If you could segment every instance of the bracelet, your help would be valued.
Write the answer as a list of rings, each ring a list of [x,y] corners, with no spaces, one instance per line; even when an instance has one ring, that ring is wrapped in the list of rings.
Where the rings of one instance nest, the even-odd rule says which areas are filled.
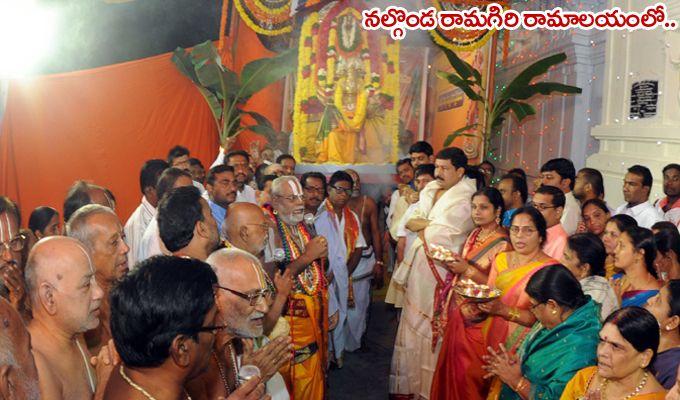
[[[508,316],[509,320],[513,322],[520,318],[520,312],[517,308],[511,307],[508,312]]]
[[[516,393],[520,394],[529,386],[529,382],[523,375],[515,387],[514,390]]]

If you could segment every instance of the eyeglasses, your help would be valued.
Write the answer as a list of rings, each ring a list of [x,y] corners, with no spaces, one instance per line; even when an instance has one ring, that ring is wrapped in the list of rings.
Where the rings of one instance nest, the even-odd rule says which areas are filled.
[[[276,195],[274,196],[285,199],[292,202],[296,200],[305,201],[306,197],[304,194],[299,194],[301,195],[292,195],[288,196]]]
[[[557,206],[553,206],[541,203],[530,202],[529,205],[535,208],[540,211],[543,211],[548,209],[557,208]]]
[[[27,239],[24,234],[20,234],[7,242],[0,242],[0,251],[4,251],[4,250],[17,252],[21,251],[24,247]]]
[[[519,226],[512,225],[509,229],[512,234],[517,235],[521,233],[523,234],[527,234],[531,235],[537,232],[537,229],[532,227],[526,226]]]
[[[261,289],[254,293],[247,294],[231,289],[217,285],[214,286],[218,288],[229,292],[243,299],[248,301],[250,306],[254,306],[258,304],[261,300],[265,300],[271,297],[273,293],[270,289],[266,288],[265,289]]]
[[[330,188],[334,189],[338,194],[343,194],[343,193],[348,196],[351,196],[353,189],[346,189],[339,187],[334,186],[330,186]]]

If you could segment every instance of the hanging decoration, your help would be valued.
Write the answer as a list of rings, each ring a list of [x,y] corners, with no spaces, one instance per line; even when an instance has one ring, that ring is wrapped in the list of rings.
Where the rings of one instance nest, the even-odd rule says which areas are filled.
[[[437,28],[430,31],[434,41],[441,46],[453,51],[473,51],[483,46],[494,34],[496,30],[470,30],[460,29],[444,30]],[[472,7],[477,7],[485,11],[487,4],[496,3],[504,7],[508,6],[506,1],[490,0],[425,0],[425,8],[432,6],[438,11],[460,11],[467,10]]]
[[[383,32],[362,30],[361,25],[360,3],[342,1],[328,5],[320,11],[309,14],[302,25],[299,46],[299,59],[293,118],[294,150],[297,158],[307,163],[383,163],[396,161],[398,148],[399,114],[399,43],[392,40]]]
[[[291,0],[235,0],[235,5],[242,19],[250,29],[260,34],[268,36],[274,36],[292,32],[294,19],[295,18],[291,18]]]

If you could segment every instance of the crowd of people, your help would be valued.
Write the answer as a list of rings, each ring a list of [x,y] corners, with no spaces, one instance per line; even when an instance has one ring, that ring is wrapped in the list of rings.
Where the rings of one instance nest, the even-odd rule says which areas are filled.
[[[67,192],[62,214],[46,205],[33,209],[24,228],[19,205],[0,195],[0,322],[0,399],[237,399],[312,400],[328,398],[328,370],[345,366],[345,353],[364,349],[372,288],[388,283],[386,301],[399,311],[399,321],[389,379],[389,397],[395,399],[680,399],[680,164],[670,164],[662,170],[665,198],[650,203],[652,173],[644,166],[629,167],[623,183],[624,203],[615,209],[606,204],[602,173],[589,167],[576,171],[572,162],[562,158],[545,162],[530,194],[525,171],[516,168],[497,178],[494,164],[469,165],[465,152],[453,146],[435,153],[428,142],[417,142],[396,166],[397,186],[376,197],[364,194],[360,175],[352,169],[338,170],[329,177],[318,171],[296,176],[296,159],[284,153],[273,159],[242,151],[222,151],[208,170],[182,146],[171,148],[166,159],[147,160],[138,175],[142,202],[124,223],[116,213],[115,194],[102,185],[78,180]],[[471,296],[458,289],[467,285],[486,289],[485,296]],[[444,248],[450,256],[436,256]]]

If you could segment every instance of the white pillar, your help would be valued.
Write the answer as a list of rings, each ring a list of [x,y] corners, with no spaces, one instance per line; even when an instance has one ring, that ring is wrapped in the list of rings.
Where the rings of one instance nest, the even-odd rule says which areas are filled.
[[[627,169],[634,164],[644,165],[652,171],[654,182],[650,201],[662,197],[662,169],[667,163],[680,162],[680,31],[668,31],[658,28],[651,31],[612,31],[607,33],[602,119],[602,123],[591,130],[592,136],[600,141],[599,152],[588,158],[587,166],[601,170],[605,180],[606,200],[612,208],[623,203],[622,181]],[[648,80],[657,81],[659,93],[656,116],[640,119],[630,118],[631,90],[634,83]],[[641,11],[651,3],[645,0],[629,0],[625,2],[610,0],[609,7],[619,6],[623,11]],[[680,0],[664,1],[668,9],[670,19],[680,21]]]

